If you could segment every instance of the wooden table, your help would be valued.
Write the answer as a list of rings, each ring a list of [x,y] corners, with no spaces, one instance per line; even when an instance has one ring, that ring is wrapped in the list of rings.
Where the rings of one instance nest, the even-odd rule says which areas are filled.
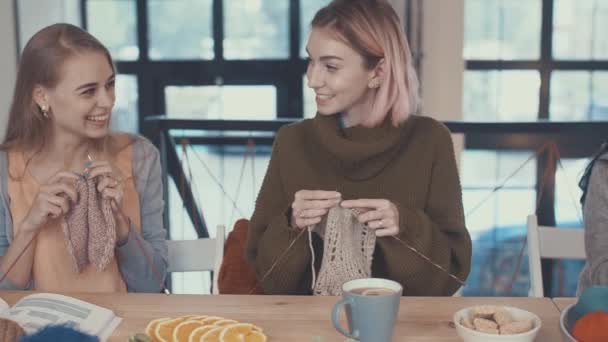
[[[553,298],[553,301],[556,306],[560,312],[565,309],[568,305],[576,303],[577,299],[576,297],[563,297],[559,298]]]
[[[330,311],[337,298],[332,297],[278,296],[221,296],[144,294],[79,294],[69,293],[69,295],[110,309],[124,319],[109,341],[126,341],[129,336],[137,332],[143,332],[147,323],[155,318],[195,313],[216,315],[244,322],[250,322],[262,327],[269,337],[269,341],[304,341],[309,342],[346,341],[334,329],[330,320]],[[394,341],[460,341],[452,322],[453,314],[460,309],[473,305],[490,304],[515,306],[535,313],[542,319],[542,326],[536,341],[560,341],[559,327],[559,312],[550,298],[513,298],[495,297],[491,298],[469,297],[404,297],[401,301],[398,321],[396,325]],[[0,296],[11,305],[29,292],[0,291]]]

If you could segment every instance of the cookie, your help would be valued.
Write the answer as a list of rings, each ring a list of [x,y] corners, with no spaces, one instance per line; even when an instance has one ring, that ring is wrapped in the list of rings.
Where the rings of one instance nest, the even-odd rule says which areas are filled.
[[[493,318],[494,313],[499,309],[495,306],[487,305],[481,305],[483,306],[479,306],[473,307],[471,311],[473,318],[483,318],[488,319]]]
[[[505,325],[501,325],[500,328],[500,334],[503,335],[507,335],[523,333],[532,330],[534,326],[532,321],[530,320],[524,320],[520,321],[514,321],[509,323]]]
[[[500,326],[502,326],[510,323],[514,321],[514,320],[510,313],[505,309],[501,307],[496,310],[496,311],[493,315],[493,320]]]

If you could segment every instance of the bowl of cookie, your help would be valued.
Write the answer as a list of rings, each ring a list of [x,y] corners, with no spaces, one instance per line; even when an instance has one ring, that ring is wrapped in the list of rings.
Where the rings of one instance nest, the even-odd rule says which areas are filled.
[[[532,342],[535,338],[541,326],[541,321],[538,316],[528,311],[513,307],[505,306],[482,305],[462,309],[455,313],[453,317],[455,327],[459,336],[466,342]]]

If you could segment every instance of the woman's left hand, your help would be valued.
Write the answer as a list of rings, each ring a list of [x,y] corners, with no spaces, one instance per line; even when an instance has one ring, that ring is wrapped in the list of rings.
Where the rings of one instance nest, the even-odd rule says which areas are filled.
[[[101,194],[103,199],[110,199],[110,203],[115,217],[117,221],[117,243],[119,243],[127,238],[128,234],[128,221],[120,209],[124,195],[122,174],[117,170],[113,168],[109,162],[105,161],[94,161],[87,167],[88,177],[93,178],[98,177],[97,187],[97,191]]]
[[[375,230],[377,236],[393,236],[399,234],[399,212],[396,206],[388,200],[384,199],[359,199],[355,200],[346,200],[341,203],[341,207],[360,210],[360,214],[357,217],[358,221],[366,225],[370,228]]]

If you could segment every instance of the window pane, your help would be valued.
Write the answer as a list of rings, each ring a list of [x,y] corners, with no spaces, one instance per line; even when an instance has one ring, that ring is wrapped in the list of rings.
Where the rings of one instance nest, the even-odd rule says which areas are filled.
[[[556,59],[585,59],[589,60],[600,59],[608,59],[608,37],[605,32],[608,32],[608,2],[604,0],[554,0],[553,54]]]
[[[462,156],[462,168],[461,176],[463,187],[463,201],[467,227],[470,233],[473,244],[473,251],[471,273],[463,290],[464,295],[485,296],[510,295],[515,296],[526,296],[529,288],[529,283],[526,258],[522,258],[519,272],[511,289],[509,288],[515,272],[520,252],[526,252],[524,243],[526,234],[526,217],[535,210],[536,159],[530,161],[506,183],[505,187],[495,192],[492,191],[529,159],[531,153],[499,153],[491,151],[465,150]]]
[[[231,231],[234,224],[238,219],[251,217],[255,206],[255,200],[261,186],[270,158],[271,146],[259,146],[255,146],[255,158],[244,159],[246,150],[245,146],[222,146],[218,147],[202,146],[187,146],[188,158],[184,155],[181,146],[177,147],[178,156],[186,173],[192,171],[192,176],[187,178],[191,181],[193,194],[203,214],[211,237],[216,237],[216,225],[225,225],[227,232]],[[169,191],[171,239],[197,239],[196,233],[179,194],[179,187],[175,185],[175,181],[170,181],[169,186]],[[191,272],[187,273],[172,273],[173,293],[209,293],[210,286],[208,272]],[[177,180],[178,185],[182,180]]]
[[[578,182],[589,160],[587,159],[562,159],[563,170],[559,165],[556,174],[555,213],[557,226],[569,228],[583,228],[581,206],[579,200],[582,193],[578,186]],[[584,265],[584,261],[578,260],[559,260],[553,264],[552,292],[547,296],[556,297],[571,297],[576,296],[576,292],[579,274]]]
[[[464,78],[464,116],[467,120],[490,121],[532,121],[537,120],[540,83],[539,73],[535,71],[466,71]]]
[[[316,102],[315,98],[316,96],[313,89],[308,87],[307,77],[304,74],[303,79],[303,90],[304,94],[303,99],[304,118],[311,118],[315,117],[317,110]]]
[[[223,44],[225,59],[284,59],[289,57],[289,28],[288,24],[289,18],[289,0],[252,0],[244,1],[224,0],[224,26],[225,38]]]
[[[212,0],[185,0],[177,1],[155,0],[148,0],[149,19],[148,24],[150,46],[149,57],[154,60],[170,59],[174,60],[185,59],[214,59],[214,46],[212,29],[213,25],[212,14]]]
[[[137,39],[136,21],[137,22],[136,2],[132,0],[90,0],[86,2],[88,31],[102,42],[110,51],[114,60],[137,60],[139,56],[139,49]]]
[[[326,5],[331,1],[327,0],[301,0],[300,4],[300,56],[303,58],[307,57],[306,48],[308,37],[310,30],[310,24],[314,16],[319,9]]]
[[[537,169],[535,159],[529,160],[533,152],[528,152],[498,153],[493,151],[479,150],[467,150],[461,156],[461,180],[462,186],[469,189],[478,188],[491,189],[505,182],[505,188],[519,189],[524,188],[534,188],[536,181],[536,171]],[[483,164],[485,167],[478,167]],[[519,169],[524,164],[523,168]]]
[[[550,116],[552,120],[564,121],[587,120],[608,120],[608,72],[566,71],[553,71],[551,77],[551,89]]]
[[[581,210],[580,199],[582,192],[578,185],[578,183],[589,161],[590,160],[586,159],[565,159],[561,161],[563,168],[558,165],[556,172],[555,209],[556,222],[558,226],[569,227],[582,227],[582,214]]]
[[[165,89],[166,107],[168,115],[194,115],[200,118],[211,119],[251,119],[256,120],[276,118],[276,88],[272,86],[167,86]]]
[[[464,59],[502,59],[506,60],[523,59],[538,59],[540,55],[541,9],[541,0],[465,0],[465,26]]]
[[[116,78],[116,100],[111,122],[111,128],[114,130],[136,133],[138,132],[138,96],[137,77],[133,75],[123,75],[119,74]]]

